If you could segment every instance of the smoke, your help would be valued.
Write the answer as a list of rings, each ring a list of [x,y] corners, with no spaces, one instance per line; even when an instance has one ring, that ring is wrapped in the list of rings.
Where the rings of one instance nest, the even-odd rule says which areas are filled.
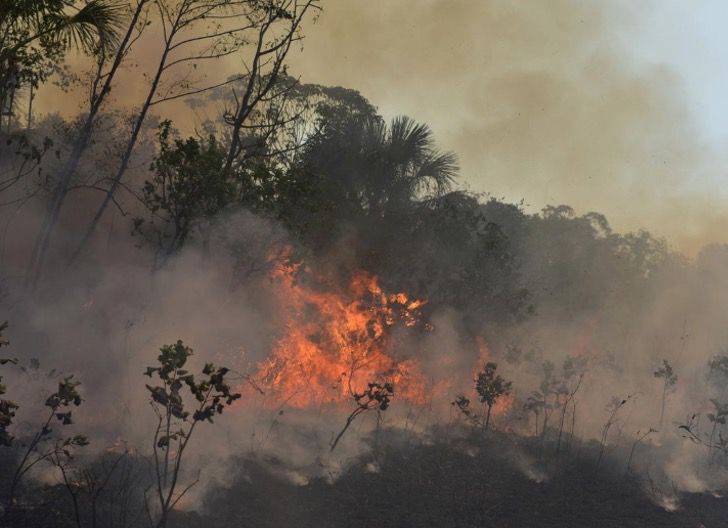
[[[552,1],[508,1],[482,2],[474,0],[403,2],[343,0],[329,3],[318,25],[310,31],[303,53],[295,58],[294,69],[315,82],[357,87],[388,115],[407,114],[432,125],[443,145],[457,152],[469,187],[512,201],[525,200],[535,211],[548,204],[573,203],[580,212],[597,211],[605,213],[619,230],[647,229],[660,236],[667,236],[674,247],[695,254],[704,243],[726,241],[720,229],[728,212],[716,183],[723,173],[724,157],[704,141],[688,109],[687,96],[679,78],[665,66],[638,62],[634,49],[656,3]]]
[[[524,200],[533,211],[552,203],[575,203],[579,212],[600,211],[621,231],[644,228],[657,235],[668,237],[673,248],[695,255],[704,244],[725,241],[723,229],[728,213],[718,182],[722,179],[725,156],[704,138],[689,109],[688,97],[681,79],[666,66],[638,60],[636,50],[652,10],[660,8],[658,3],[542,1],[423,0],[414,5],[404,2],[341,0],[327,3],[321,19],[307,28],[303,49],[290,54],[291,69],[306,82],[353,87],[365,94],[387,116],[405,114],[431,124],[443,146],[458,153],[468,187],[516,202]],[[154,67],[153,51],[161,46],[161,29],[153,19],[133,57],[133,65],[119,81],[129,87],[112,95],[118,108],[140,105],[145,86],[141,75]],[[36,103],[39,113],[80,109],[84,93],[78,89],[70,94],[44,87]],[[173,102],[162,110],[186,131],[198,127],[220,109],[191,109],[182,102]],[[203,72],[210,79],[241,73],[238,60],[226,59]],[[73,70],[87,63],[79,57],[70,61]]]
[[[550,203],[575,203],[580,211],[604,211],[618,230],[646,227],[693,253],[707,241],[724,240],[723,224],[728,212],[718,196],[700,192],[694,182],[714,173],[721,160],[703,143],[682,102],[678,78],[664,68],[639,66],[627,58],[628,9],[637,19],[645,8],[568,1],[530,2],[434,1],[400,2],[336,0],[308,33],[304,53],[294,58],[293,68],[304,73],[304,81],[360,88],[385,114],[405,113],[432,124],[444,146],[460,153],[466,185],[517,202],[524,198],[533,210]],[[137,446],[148,445],[152,421],[141,374],[155,359],[159,346],[181,339],[195,350],[195,368],[210,360],[233,367],[246,397],[243,403],[220,418],[191,453],[209,481],[224,485],[233,476],[225,464],[240,453],[254,452],[290,481],[301,484],[316,476],[334,479],[364,448],[377,423],[374,414],[357,421],[333,456],[327,453],[331,439],[343,426],[347,410],[291,409],[251,389],[243,375],[255,372],[285,330],[285,306],[271,291],[269,254],[293,241],[283,226],[243,211],[221,219],[213,248],[190,247],[161,271],[149,274],[150,252],[136,247],[123,217],[108,225],[108,241],[97,242],[90,263],[64,270],[33,302],[22,298],[19,278],[38,221],[32,208],[14,228],[6,244],[4,317],[10,321],[13,353],[26,363],[40,357],[41,369],[76,373],[87,399],[77,416],[78,428],[91,431],[95,446],[111,445],[120,436]],[[612,397],[628,399],[607,439],[607,453],[622,456],[638,432],[653,427],[660,430],[646,441],[653,465],[682,491],[714,490],[723,482],[705,469],[705,449],[681,439],[676,428],[696,412],[710,412],[709,398],[722,396],[720,388],[707,378],[707,363],[728,341],[725,319],[728,256],[724,247],[710,247],[689,264],[674,255],[642,284],[623,284],[596,252],[588,262],[577,257],[591,250],[566,237],[540,237],[538,232],[523,240],[521,269],[536,300],[537,314],[515,324],[480,321],[483,336],[469,335],[461,306],[434,306],[429,314],[434,332],[395,340],[409,357],[416,357],[432,390],[432,401],[421,407],[395,404],[385,415],[386,423],[416,435],[431,425],[456,422],[450,403],[458,393],[472,391],[472,376],[483,360],[497,361],[500,372],[515,384],[513,409],[493,418],[496,427],[530,434],[532,425],[522,403],[541,386],[544,361],[553,361],[558,376],[565,358],[586,358],[588,369],[576,401],[575,436],[597,440],[610,413],[606,409]],[[8,388],[26,406],[50,386],[47,376],[16,376]],[[667,393],[664,423],[659,423],[663,384],[653,373],[668,359],[679,377],[676,386]],[[75,229],[86,221],[82,198],[66,216],[61,236],[73,240]],[[550,478],[529,456],[515,457],[514,465],[538,483]],[[342,243],[338,254],[313,264],[325,273],[352,259],[353,252]],[[172,118],[196,124],[181,106],[172,110]],[[508,360],[509,346],[523,351],[519,359]],[[50,95],[38,105],[48,110],[56,103]],[[476,337],[486,338],[485,352],[478,350]],[[640,449],[636,465],[645,464],[646,454]],[[665,507],[676,507],[669,496]]]

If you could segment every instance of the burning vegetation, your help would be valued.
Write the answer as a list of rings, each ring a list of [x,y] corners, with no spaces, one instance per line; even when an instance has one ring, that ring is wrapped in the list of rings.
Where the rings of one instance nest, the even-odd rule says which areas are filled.
[[[409,299],[405,293],[388,294],[383,291],[376,278],[364,272],[357,272],[346,287],[339,288],[313,278],[314,284],[307,284],[311,278],[309,270],[299,264],[280,266],[273,275],[273,282],[285,313],[284,334],[275,344],[269,357],[259,364],[255,380],[273,396],[276,404],[283,402],[295,408],[316,407],[340,404],[363,392],[371,381],[397,387],[397,399],[422,405],[426,400],[425,381],[416,359],[397,346],[396,328],[425,331],[433,329],[423,319],[422,311],[425,301]]]
[[[226,0],[44,1],[0,2],[0,475],[0,526],[59,527],[338,526],[598,526],[606,519],[625,526],[724,526],[728,511],[728,425],[728,297],[728,245],[712,245],[690,260],[647,232],[618,233],[600,213],[579,214],[564,204],[532,212],[523,204],[476,195],[458,183],[460,169],[455,154],[439,148],[428,125],[403,116],[387,121],[363,95],[353,89],[305,83],[288,73],[286,62],[324,6],[318,0]],[[32,100],[53,82],[84,98],[78,116],[35,115]],[[140,91],[126,90],[128,66],[142,69]],[[67,56],[78,71],[62,67]]]

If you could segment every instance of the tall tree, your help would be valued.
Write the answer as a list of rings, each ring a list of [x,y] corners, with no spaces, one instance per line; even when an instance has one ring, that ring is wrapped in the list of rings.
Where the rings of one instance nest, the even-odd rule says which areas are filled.
[[[436,147],[433,134],[430,128],[407,117],[397,117],[387,124],[377,116],[355,116],[348,120],[335,122],[312,141],[301,159],[304,165],[326,177],[327,183],[339,189],[344,199],[371,216],[379,216],[407,206],[419,200],[443,194],[449,190],[458,172],[456,156],[449,152],[441,152]]]
[[[310,9],[320,9],[320,0],[272,0],[265,2],[247,0],[240,2],[228,0],[155,0],[163,30],[164,40],[159,60],[144,101],[135,120],[132,132],[118,169],[111,179],[109,188],[74,256],[79,252],[91,237],[122,181],[147,114],[152,107],[166,102],[191,96],[243,80],[245,87],[240,97],[235,96],[236,106],[225,115],[231,127],[231,139],[224,168],[225,173],[229,173],[245,147],[241,133],[250,128],[250,118],[260,104],[284,97],[289,87],[277,91],[279,76],[284,72],[284,63],[292,44],[302,39],[301,25]],[[246,72],[229,78],[201,84],[194,73],[208,61],[238,54]],[[275,117],[272,122],[252,126],[265,126],[275,129],[279,121]],[[176,72],[175,80],[165,86],[162,79]],[[246,60],[245,54],[252,45],[252,59]]]
[[[38,235],[35,240],[29,264],[26,273],[26,285],[33,288],[40,278],[52,235],[57,223],[63,205],[69,191],[72,178],[76,172],[85,151],[89,144],[95,122],[112,87],[116,76],[124,60],[146,25],[145,17],[150,0],[138,0],[135,6],[129,6],[130,14],[123,36],[118,44],[105,38],[104,34],[100,34],[97,40],[96,59],[92,81],[89,89],[88,110],[67,159],[58,172]]]

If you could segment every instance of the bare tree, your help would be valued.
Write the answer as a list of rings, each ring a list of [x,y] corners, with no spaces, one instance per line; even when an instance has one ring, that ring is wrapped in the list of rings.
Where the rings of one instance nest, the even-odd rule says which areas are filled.
[[[129,454],[129,450],[125,447],[120,453],[114,453],[109,461],[102,459],[96,467],[74,467],[75,456],[72,450],[68,449],[55,453],[50,457],[50,461],[58,470],[61,475],[62,482],[69,495],[73,506],[74,518],[77,528],[84,526],[83,517],[88,519],[91,528],[96,528],[99,524],[99,503],[103,493],[107,490],[115,474]],[[88,512],[87,516],[82,515],[82,499],[84,497]]]
[[[541,424],[539,447],[540,456],[543,456],[548,425],[554,410],[559,407],[556,397],[556,393],[559,385],[558,379],[554,375],[555,366],[552,362],[547,360],[542,365],[543,375],[539,390],[534,392],[528,397],[524,406],[528,412],[533,412],[536,418],[536,434],[538,434],[538,426],[539,416],[542,412],[543,416]]]
[[[373,410],[379,413],[387,410],[389,406],[394,393],[394,389],[392,383],[384,383],[370,382],[365,390],[360,393],[353,392],[352,396],[356,404],[356,408],[349,415],[343,428],[333,440],[330,447],[330,451],[334,451],[339,442],[345,433],[358,416],[362,414]]]
[[[137,0],[136,5],[130,7],[130,14],[126,28],[118,44],[103,38],[99,38],[95,64],[89,87],[88,112],[79,131],[70,154],[56,176],[56,181],[49,200],[40,230],[36,238],[27,270],[26,284],[33,289],[40,278],[52,235],[58,221],[61,210],[70,189],[72,179],[78,169],[81,159],[89,144],[96,120],[112,88],[115,78],[133,45],[140,37],[147,24],[147,7],[151,0]]]
[[[302,40],[301,25],[310,9],[320,9],[319,0],[271,0],[264,2],[245,0],[155,0],[164,35],[162,50],[145,99],[138,113],[129,141],[103,200],[74,255],[79,253],[91,237],[122,181],[147,115],[151,108],[166,102],[184,98],[244,80],[245,89],[235,108],[226,118],[232,129],[230,146],[225,165],[225,174],[229,173],[234,162],[245,147],[242,137],[255,110],[260,104],[284,97],[290,86],[275,89],[292,43]],[[224,79],[209,81],[198,77],[197,73],[207,61],[221,59],[238,53],[247,72]],[[259,128],[269,127],[268,135],[281,124],[279,118],[255,126]],[[242,57],[250,46],[255,47],[249,63]]]
[[[621,398],[616,396],[611,399],[607,407],[608,418],[602,428],[599,453],[595,467],[595,473],[598,472],[606,449],[610,429],[614,426],[617,421],[619,412],[631,399],[633,395],[629,395],[625,398]]]
[[[284,63],[291,46],[302,39],[301,25],[308,11],[321,9],[319,0],[272,0],[263,11],[255,13],[255,23],[258,31],[254,54],[246,73],[246,81],[242,94],[235,94],[236,106],[226,114],[226,122],[231,126],[231,140],[224,170],[229,171],[236,160],[247,148],[244,137],[249,119],[259,104],[283,95],[289,88],[285,86],[278,90],[274,90],[278,85],[279,76],[285,72]],[[284,31],[276,31],[280,24],[284,25]]]
[[[643,432],[638,430],[631,448],[626,467],[626,474],[630,474],[631,470],[632,461],[637,447],[643,441],[650,435],[658,431],[650,427],[647,431]]]
[[[574,399],[581,386],[585,374],[584,370],[585,366],[583,361],[573,358],[567,358],[564,362],[562,369],[562,379],[555,392],[557,404],[560,408],[560,414],[559,429],[556,448],[556,458],[560,456],[561,445],[564,426],[567,413],[570,404],[574,403],[572,411],[572,433],[575,420],[575,404]]]
[[[663,386],[661,402],[660,419],[659,423],[661,429],[663,425],[667,398],[669,393],[675,390],[675,386],[678,378],[669,362],[665,359],[663,359],[663,366],[658,369],[653,373],[655,378],[663,379]]]

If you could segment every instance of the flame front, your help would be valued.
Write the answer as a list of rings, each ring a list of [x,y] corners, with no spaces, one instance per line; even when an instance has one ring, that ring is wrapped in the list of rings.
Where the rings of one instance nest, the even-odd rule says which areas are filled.
[[[421,308],[426,302],[411,299],[404,293],[387,294],[380,286],[376,278],[364,272],[357,273],[346,288],[337,288],[328,283],[324,289],[309,286],[296,281],[299,265],[287,265],[279,268],[273,275],[273,282],[286,310],[285,329],[269,357],[258,365],[256,379],[277,404],[285,404],[298,408],[335,404],[351,399],[352,395],[362,391],[369,382],[390,382],[395,386],[395,399],[424,404],[426,397],[425,380],[414,358],[397,358],[397,340],[393,331],[396,327],[409,328],[429,328],[422,320]]]

